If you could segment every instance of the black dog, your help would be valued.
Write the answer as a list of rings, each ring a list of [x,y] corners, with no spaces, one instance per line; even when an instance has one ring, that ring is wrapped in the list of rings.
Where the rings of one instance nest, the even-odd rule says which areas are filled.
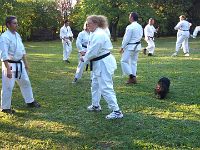
[[[155,96],[156,94],[157,98],[162,99],[164,99],[169,91],[170,81],[168,78],[164,77],[162,77],[158,82],[155,89]]]

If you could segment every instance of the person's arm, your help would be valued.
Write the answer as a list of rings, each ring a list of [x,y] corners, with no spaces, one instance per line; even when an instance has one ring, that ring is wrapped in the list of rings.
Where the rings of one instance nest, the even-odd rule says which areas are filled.
[[[132,35],[132,30],[131,29],[127,27],[126,30],[125,35],[124,35],[121,48],[120,53],[123,53],[124,51],[125,46],[126,47],[130,40]]]
[[[82,59],[81,61],[86,62],[87,62],[92,59],[96,57],[98,57],[98,53],[99,51],[102,47],[103,46],[102,41],[104,41],[104,38],[102,37],[95,37],[90,41],[90,45],[88,50],[85,55]]]
[[[181,22],[180,22],[173,28],[176,30],[180,29],[181,25]]]
[[[24,63],[26,71],[27,69],[28,71],[29,67],[26,55],[25,53],[22,58],[22,59]]]
[[[12,78],[12,70],[11,72],[12,69],[8,62],[9,59],[8,54],[9,44],[9,40],[5,37],[1,37],[0,40],[0,49],[2,50],[1,59],[5,66],[7,75],[8,78]]]
[[[82,40],[84,35],[83,32],[80,32],[78,35],[76,42],[76,47],[77,45],[78,52],[83,52],[84,50],[82,46]]]

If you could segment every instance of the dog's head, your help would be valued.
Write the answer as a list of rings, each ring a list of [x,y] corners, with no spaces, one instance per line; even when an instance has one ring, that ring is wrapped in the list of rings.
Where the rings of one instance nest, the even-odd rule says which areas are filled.
[[[166,97],[168,91],[166,85],[161,83],[158,83],[156,86],[155,91],[155,95],[158,97],[156,98],[163,99]]]

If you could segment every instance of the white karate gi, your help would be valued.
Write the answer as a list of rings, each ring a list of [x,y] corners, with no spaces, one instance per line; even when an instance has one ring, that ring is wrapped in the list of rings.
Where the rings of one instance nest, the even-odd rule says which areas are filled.
[[[0,48],[2,51],[2,61],[9,60],[17,61],[21,59],[22,64],[22,73],[20,69],[20,64],[13,63],[9,63],[9,65],[12,69],[12,78],[8,78],[7,75],[7,70],[3,62],[2,63],[2,81],[1,100],[1,108],[4,109],[10,109],[11,107],[11,101],[12,91],[16,80],[20,88],[21,92],[24,99],[26,103],[32,103],[34,100],[31,85],[24,63],[22,59],[23,55],[26,54],[25,49],[20,36],[16,31],[15,34],[13,34],[8,30],[2,34],[0,40],[1,41]],[[18,65],[18,78],[15,78],[16,70],[16,65]],[[20,77],[21,74],[21,79]]]
[[[200,26],[196,26],[194,31],[193,32],[193,37],[196,37],[197,35],[200,30]]]
[[[89,39],[89,32],[88,32],[84,30],[85,31],[83,31],[79,33],[76,41],[76,45],[79,51],[79,53],[81,52],[85,52],[86,54],[87,50],[87,47]],[[77,68],[75,76],[76,79],[80,79],[83,73],[84,68],[85,64],[84,62],[80,61],[80,59],[79,57],[79,62]],[[78,55],[80,56],[80,54]]]
[[[154,37],[154,33],[157,32],[153,25],[147,24],[149,25],[146,25],[144,29],[145,41],[147,42],[148,46],[145,48],[147,49],[149,53],[153,54],[155,49]]]
[[[124,50],[123,54],[122,55],[121,61],[121,65],[123,73],[124,74],[129,75],[133,74],[132,75],[136,76],[137,68],[137,66],[138,54],[141,49],[141,44],[133,44],[140,41],[143,35],[143,30],[142,26],[135,21],[129,25],[127,26],[124,37],[123,36],[122,46],[121,46]]]
[[[72,38],[73,36],[73,34],[70,27],[71,26],[67,26],[66,28],[65,24],[60,30],[60,38],[62,39],[63,49],[63,60],[68,60],[69,57],[71,53],[72,49],[72,40],[71,42],[69,38]]]
[[[178,30],[177,35],[176,48],[176,52],[177,54],[181,46],[183,47],[183,52],[185,53],[189,53],[189,51],[188,40],[190,35],[189,31],[190,27],[190,23],[188,21],[184,20],[180,21],[174,28],[176,30]]]
[[[100,106],[100,102],[101,96],[107,101],[108,105],[109,108],[114,111],[118,111],[119,107],[117,103],[116,95],[113,88],[113,83],[112,76],[114,73],[114,71],[117,67],[116,61],[113,55],[111,54],[106,57],[102,59],[97,61],[93,61],[92,65],[93,67],[92,74],[93,72],[91,89],[92,97],[92,105],[95,106]],[[86,63],[92,59],[101,56],[110,52],[113,47],[109,37],[106,34],[103,29],[99,28],[97,28],[94,32],[90,33],[90,37],[88,46],[88,50],[84,58],[83,58],[85,63]]]

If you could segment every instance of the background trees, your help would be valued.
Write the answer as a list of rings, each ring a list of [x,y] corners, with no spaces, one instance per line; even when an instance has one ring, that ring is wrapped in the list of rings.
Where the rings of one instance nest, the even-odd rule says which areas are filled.
[[[128,16],[131,11],[135,11],[138,12],[140,17],[139,21],[144,27],[150,17],[156,18],[156,26],[160,25],[160,35],[174,35],[176,31],[175,32],[173,28],[178,21],[178,16],[184,14],[188,17],[189,21],[193,23],[192,30],[195,26],[200,24],[200,10],[198,9],[200,6],[200,1],[198,0],[132,0],[0,0],[0,7],[1,5],[0,14],[0,32],[4,32],[5,28],[3,28],[5,16],[10,15],[15,15],[18,17],[19,25],[19,31],[24,39],[39,40],[47,40],[56,38],[64,18],[70,20],[72,28],[74,31],[75,35],[82,30],[83,23],[84,23],[87,16],[93,14],[99,14],[107,16],[109,21],[109,26],[111,33],[113,39],[116,40],[118,36],[123,36],[125,28],[129,23]]]

